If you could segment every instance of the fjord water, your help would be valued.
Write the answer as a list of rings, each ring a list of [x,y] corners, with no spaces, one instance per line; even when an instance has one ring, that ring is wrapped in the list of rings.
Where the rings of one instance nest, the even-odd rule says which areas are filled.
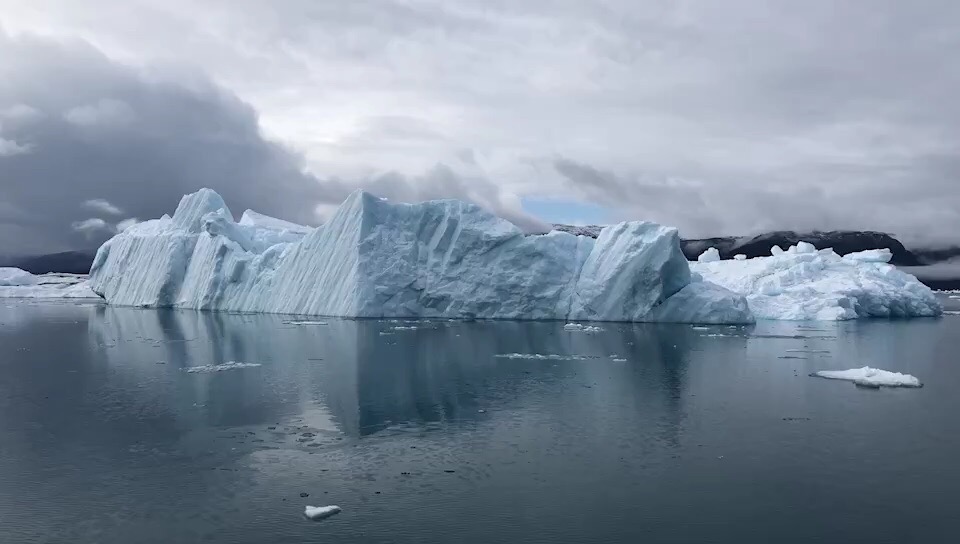
[[[764,323],[742,328],[603,323],[599,333],[564,331],[562,322],[402,322],[323,319],[323,323],[290,323],[291,317],[116,308],[93,304],[39,304],[0,300],[0,542],[229,542],[233,543],[294,542],[732,542],[953,542],[960,528],[960,424],[960,361],[960,318],[824,323]],[[921,389],[861,389],[849,383],[808,377],[811,371],[866,366],[916,374],[926,385]],[[340,505],[342,513],[320,523],[303,519],[304,506]],[[184,368],[231,362],[260,364],[216,372],[187,373]],[[517,353],[555,356],[537,359],[497,357]]]

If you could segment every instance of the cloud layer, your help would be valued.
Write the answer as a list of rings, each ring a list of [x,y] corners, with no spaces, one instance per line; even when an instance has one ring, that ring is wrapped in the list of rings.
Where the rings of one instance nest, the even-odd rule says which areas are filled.
[[[132,159],[116,165],[130,187],[152,186],[139,199],[163,199],[187,186],[216,178],[232,207],[250,206],[302,222],[359,185],[411,199],[433,196],[467,196],[523,223],[517,196],[553,197],[602,204],[617,219],[647,218],[676,225],[689,236],[748,233],[777,228],[871,228],[891,231],[912,240],[960,243],[960,186],[956,180],[960,139],[960,63],[960,4],[949,0],[762,3],[751,0],[671,0],[574,2],[463,0],[357,0],[349,2],[135,0],[124,4],[51,0],[43,5],[0,0],[8,30],[89,41],[19,45],[20,76],[1,84],[0,109],[21,107],[17,123],[0,118],[0,160],[22,162],[44,153],[41,139],[16,127],[32,115],[22,105],[40,112],[34,123],[68,131],[73,139],[58,136],[62,148],[105,149],[108,135],[121,136],[111,148]],[[106,198],[136,217],[153,217],[156,211],[131,195],[116,197],[114,185],[80,181],[91,189],[75,199]],[[142,69],[157,65],[177,68],[174,84]],[[127,148],[162,140],[149,157]],[[63,90],[76,83],[81,101]],[[263,133],[296,150],[278,146]]]

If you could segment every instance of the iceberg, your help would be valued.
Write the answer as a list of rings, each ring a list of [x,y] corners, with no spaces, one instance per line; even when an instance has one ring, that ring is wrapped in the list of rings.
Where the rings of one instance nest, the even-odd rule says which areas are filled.
[[[17,268],[0,268],[0,298],[45,299],[98,299],[99,297],[89,288],[86,276],[70,274],[54,274],[34,275]]]
[[[0,267],[0,286],[16,286],[33,285],[37,283],[34,275],[19,268],[9,267]]]
[[[409,205],[385,201],[361,190],[350,194],[324,226],[309,228],[247,211],[237,223],[219,194],[204,188],[182,198],[174,214],[135,225],[105,242],[98,251],[90,271],[90,287],[109,303],[118,305],[351,317],[542,319],[578,321],[651,321],[709,323],[749,323],[755,321],[745,298],[692,273],[680,249],[678,230],[645,221],[626,222],[604,228],[597,239],[556,231],[541,235],[524,235],[520,229],[475,205],[451,199]]]
[[[852,381],[857,385],[872,387],[886,386],[891,387],[922,387],[922,383],[915,377],[911,375],[866,367],[846,370],[824,371],[814,372],[811,376],[831,379]]]
[[[697,261],[690,263],[691,269],[706,280],[745,297],[750,309],[757,319],[794,320],[843,320],[868,317],[932,317],[942,314],[942,308],[934,292],[911,275],[888,264],[892,254],[889,249],[876,249],[839,256],[831,249],[817,250],[812,244],[801,242],[785,251],[775,246],[770,257],[719,261],[719,253],[713,248],[706,250]]]

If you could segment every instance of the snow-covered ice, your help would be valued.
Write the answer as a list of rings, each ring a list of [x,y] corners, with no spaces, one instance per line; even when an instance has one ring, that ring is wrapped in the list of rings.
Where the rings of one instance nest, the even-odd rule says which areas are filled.
[[[232,361],[215,365],[207,365],[183,368],[183,370],[188,373],[209,373],[240,369],[258,367],[262,365],[259,363],[248,363]]]
[[[359,190],[348,197],[324,226],[312,229],[247,211],[237,223],[218,193],[207,189],[183,197],[174,215],[134,225],[105,243],[98,251],[90,273],[90,287],[110,304],[353,317],[418,317],[746,323],[754,321],[744,297],[693,275],[680,249],[678,230],[647,222],[628,222],[604,228],[597,239],[560,232],[526,236],[516,226],[474,205],[450,199],[416,204],[394,204]]]
[[[864,317],[915,317],[940,315],[942,308],[933,291],[912,276],[887,263],[892,255],[888,249],[871,250],[840,256],[830,249],[818,250],[808,243],[801,242],[785,251],[774,249],[772,256],[751,259],[721,261],[714,247],[706,250],[690,268],[708,281],[744,296],[757,319],[803,320],[840,320]]]
[[[813,372],[812,376],[832,379],[852,381],[856,384],[875,387],[883,386],[892,387],[922,387],[922,383],[915,377],[911,375],[888,371],[865,366],[860,368],[846,370],[826,371]]]
[[[34,275],[19,268],[9,267],[0,267],[0,286],[16,286],[33,285],[36,283],[36,279]]]
[[[17,268],[0,268],[0,298],[49,299],[100,299],[89,287],[86,276],[71,274],[52,274],[34,275]]]
[[[304,516],[310,520],[317,521],[324,519],[339,513],[342,511],[340,507],[336,505],[331,505],[327,506],[321,506],[317,507],[313,506],[306,506],[304,512]]]

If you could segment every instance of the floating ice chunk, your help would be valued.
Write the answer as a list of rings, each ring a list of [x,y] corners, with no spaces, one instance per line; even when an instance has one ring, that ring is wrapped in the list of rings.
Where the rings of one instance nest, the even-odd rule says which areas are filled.
[[[328,325],[328,322],[324,321],[306,320],[292,320],[288,321],[282,321],[283,324],[303,326],[315,325],[317,326]]]
[[[0,267],[0,286],[20,286],[33,285],[37,283],[36,277],[34,275],[19,268],[11,267]]]
[[[499,354],[495,355],[496,358],[517,359],[544,360],[585,360],[589,357],[579,355],[533,354],[510,353],[508,354]]]
[[[748,257],[744,254],[737,254],[734,256],[734,260],[741,261],[748,259],[746,258]]]
[[[946,310],[942,312],[945,315],[960,315],[960,311],[952,310]]]
[[[922,383],[915,377],[911,375],[877,369],[866,366],[864,367],[855,369],[832,371],[819,371],[810,375],[830,379],[845,380],[854,382],[855,384],[874,387],[884,386],[893,387],[922,387]]]
[[[771,254],[772,256],[776,256],[780,255],[784,253],[784,251],[780,246],[776,245],[774,245],[771,249]]]
[[[471,204],[453,200],[398,205],[358,190],[349,196],[325,226],[309,229],[247,211],[238,224],[218,194],[205,189],[183,197],[174,215],[134,225],[100,246],[91,269],[90,287],[109,303],[119,305],[354,317],[553,319],[592,321],[648,321],[749,322],[753,319],[744,297],[698,279],[683,256],[677,230],[643,221],[626,222],[604,228],[596,239],[559,232],[528,236],[515,226]]]
[[[564,325],[564,331],[579,332],[584,332],[591,333],[604,331],[601,327],[597,326],[584,325],[576,323],[568,323]]]
[[[691,262],[691,269],[708,281],[745,296],[751,311],[759,319],[800,320],[842,320],[863,317],[920,317],[940,315],[942,308],[934,293],[913,276],[898,270],[886,262],[888,251],[872,250],[841,257],[829,249],[817,251],[812,244],[802,242],[775,256],[733,261]]]
[[[188,373],[209,373],[246,368],[261,367],[261,363],[247,363],[230,361],[225,363],[214,365],[207,365],[183,368],[183,370]]]
[[[321,506],[317,507],[313,506],[305,506],[304,515],[307,519],[314,521],[318,521],[329,517],[339,513],[342,511],[340,507],[336,505],[330,505],[328,506]]]

